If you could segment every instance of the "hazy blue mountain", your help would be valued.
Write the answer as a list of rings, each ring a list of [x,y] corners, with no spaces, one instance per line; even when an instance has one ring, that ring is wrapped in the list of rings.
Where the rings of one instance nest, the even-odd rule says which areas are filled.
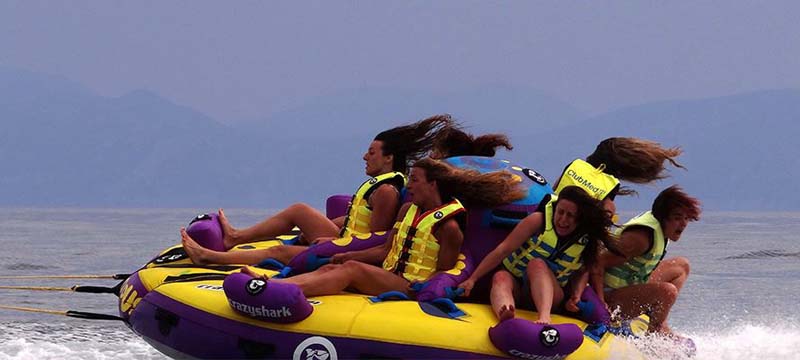
[[[660,102],[623,109],[592,118],[570,126],[544,133],[542,138],[534,143],[518,143],[514,157],[536,164],[548,178],[555,179],[571,159],[587,156],[602,139],[613,136],[635,136],[654,140],[669,146],[681,146],[685,152],[680,160],[688,170],[671,169],[672,177],[664,180],[654,186],[635,186],[640,192],[639,198],[621,198],[618,202],[623,209],[647,208],[658,191],[674,183],[680,184],[688,191],[700,197],[707,209],[752,210],[800,210],[800,196],[789,190],[793,180],[800,175],[796,157],[800,152],[800,90],[770,90],[702,100]]]
[[[177,204],[193,189],[201,190],[192,179],[203,173],[217,173],[217,167],[203,165],[207,161],[201,159],[201,151],[213,148],[205,156],[212,161],[224,161],[214,139],[218,136],[230,137],[232,131],[209,118],[190,109],[173,104],[150,92],[137,91],[118,98],[106,98],[94,95],[86,89],[61,79],[5,68],[0,74],[0,117],[4,130],[0,136],[0,162],[4,171],[0,183],[0,199],[7,205],[124,205]]]
[[[574,122],[586,116],[569,104],[533,89],[503,85],[491,85],[478,89],[470,89],[458,92],[440,92],[387,88],[363,88],[316,98],[299,107],[282,112],[262,121],[243,126],[253,131],[294,135],[315,139],[347,136],[356,139],[362,139],[385,129],[424,118],[433,114],[450,113],[460,121],[479,131],[510,132],[514,131],[533,132],[534,126],[553,127]]]
[[[582,115],[568,105],[529,90],[497,87],[487,90],[444,95],[389,89],[363,89],[322,98],[262,121],[231,128],[189,108],[177,105],[149,91],[141,90],[116,98],[98,96],[82,86],[62,78],[0,66],[0,121],[5,129],[0,135],[0,165],[4,170],[0,183],[0,204],[14,206],[224,206],[269,207],[283,206],[294,201],[308,201],[320,206],[327,194],[352,191],[364,178],[361,157],[365,148],[378,131],[453,108],[459,109],[475,123],[489,115],[508,120],[491,122],[493,131],[505,131],[529,121],[518,114],[540,113],[549,120],[577,121]],[[480,98],[490,99],[503,111],[488,115],[480,104]]]
[[[391,89],[360,89],[322,97],[262,121],[226,126],[192,109],[175,104],[145,89],[114,98],[102,97],[69,80],[0,66],[0,169],[0,206],[55,206],[242,207],[275,208],[300,200],[320,206],[327,194],[350,192],[364,179],[361,157],[371,138],[380,130],[447,111],[468,125],[473,132],[497,131],[509,133],[517,149],[502,155],[518,163],[530,165],[554,180],[567,162],[590,153],[598,142],[608,136],[638,136],[685,148],[681,160],[689,170],[672,170],[675,176],[653,187],[639,188],[641,197],[619,199],[620,209],[640,209],[650,202],[655,191],[676,181],[704,200],[706,208],[740,210],[797,210],[800,195],[784,190],[786,181],[799,176],[794,155],[799,153],[800,90],[765,91],[703,100],[661,102],[623,109],[589,119],[567,104],[530,89],[497,85],[453,94]]]

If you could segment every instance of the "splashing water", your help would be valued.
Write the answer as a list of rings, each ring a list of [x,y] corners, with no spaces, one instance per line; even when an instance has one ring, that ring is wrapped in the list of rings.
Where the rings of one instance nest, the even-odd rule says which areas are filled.
[[[695,334],[691,335],[695,340],[698,350],[697,359],[800,359],[800,329],[796,323],[779,323],[768,326],[764,325],[746,324],[729,328],[717,334]]]
[[[117,359],[167,359],[163,355],[146,343],[123,326],[106,327],[95,324],[89,324],[77,322],[61,323],[49,323],[11,322],[0,326],[0,360],[57,359],[94,360]]]
[[[734,360],[765,359],[800,359],[800,330],[796,324],[787,322],[770,325],[744,324],[729,327],[720,331],[711,331],[685,334],[694,341],[697,350],[694,357],[689,355],[690,351],[685,345],[673,338],[661,336],[649,336],[637,339],[626,339],[626,341],[633,344],[644,353],[648,359],[695,360],[715,360],[719,359]]]

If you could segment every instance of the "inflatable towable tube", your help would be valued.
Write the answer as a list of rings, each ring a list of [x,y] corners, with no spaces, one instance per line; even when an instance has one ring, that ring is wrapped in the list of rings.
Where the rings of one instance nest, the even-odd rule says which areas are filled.
[[[539,337],[536,329],[529,330],[528,335],[508,333],[503,324],[499,326],[489,304],[456,303],[466,317],[445,317],[430,313],[428,304],[415,301],[394,301],[372,302],[369,296],[344,292],[334,295],[310,297],[306,300],[313,309],[312,313],[302,321],[287,323],[261,320],[231,306],[229,300],[250,296],[244,288],[250,277],[239,274],[242,265],[195,265],[183,254],[179,245],[165,249],[124,281],[119,300],[119,312],[133,332],[163,353],[175,358],[284,358],[305,359],[308,351],[326,356],[328,360],[358,358],[397,358],[484,359],[513,357],[544,358],[516,345],[514,341],[533,341]],[[553,325],[574,324],[583,330],[583,340],[579,347],[564,358],[568,360],[603,359],[645,359],[633,345],[619,339],[612,331],[597,331],[597,327],[571,317],[552,314]],[[229,251],[246,251],[280,245],[280,240],[269,240],[235,247]],[[536,313],[518,308],[515,317],[531,323],[537,318]],[[239,277],[242,282],[232,288],[239,295],[226,294],[225,279]],[[507,333],[506,345],[489,334],[491,327]],[[268,269],[250,268],[256,274],[274,277],[277,273]],[[299,302],[298,296],[286,303]],[[564,339],[565,333],[559,330],[559,338]],[[288,315],[286,311],[272,315]]]

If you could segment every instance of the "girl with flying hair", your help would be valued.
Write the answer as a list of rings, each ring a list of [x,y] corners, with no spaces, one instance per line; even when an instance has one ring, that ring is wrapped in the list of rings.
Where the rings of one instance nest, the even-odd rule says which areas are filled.
[[[616,251],[602,251],[599,257],[598,265],[592,270],[592,286],[596,289],[606,289],[598,292],[598,297],[603,304],[608,299],[608,306],[619,307],[622,318],[633,318],[644,312],[650,315],[649,331],[667,334],[673,333],[667,324],[668,314],[689,275],[690,269],[689,261],[684,257],[676,257],[665,259],[669,242],[678,241],[690,222],[699,220],[701,212],[699,200],[690,196],[677,186],[673,185],[662,191],[653,202],[651,210],[643,213],[628,221],[617,230],[614,243]]]
[[[524,218],[499,245],[482,260],[470,277],[459,285],[468,297],[477,280],[493,271],[490,299],[492,309],[500,322],[515,317],[516,299],[530,296],[538,313],[536,323],[549,324],[551,311],[562,306],[569,311],[578,311],[577,304],[588,280],[588,269],[595,263],[598,250],[598,242],[607,242],[610,236],[607,230],[612,221],[605,212],[600,201],[593,198],[584,190],[575,186],[567,186],[557,195],[548,195],[542,201],[536,211]]]
[[[508,150],[514,149],[507,136],[503,134],[486,134],[475,137],[456,127],[449,127],[435,140],[431,156],[432,158],[439,159],[458,156],[477,156],[492,157],[495,155],[498,148],[503,147]]]
[[[409,288],[412,282],[423,282],[440,272],[450,270],[456,265],[463,238],[462,228],[456,218],[465,212],[464,203],[473,206],[494,206],[514,201],[525,196],[511,173],[506,172],[480,173],[476,171],[455,168],[441,161],[426,158],[416,162],[411,169],[407,190],[412,202],[404,204],[397,216],[397,224],[391,231],[384,245],[362,250],[337,254],[332,257],[331,262],[315,271],[283,279],[270,279],[269,281],[298,285],[306,297],[335,294],[346,289],[368,295],[376,295],[389,291],[399,291],[411,296]],[[245,268],[243,272],[259,277]]]
[[[630,195],[636,192],[626,187],[620,188],[620,179],[637,184],[646,184],[666,177],[664,163],[668,162],[679,168],[685,168],[674,159],[683,153],[679,147],[665,148],[656,142],[630,137],[612,137],[604,140],[599,143],[593,153],[587,156],[586,160],[576,159],[567,166],[560,177],[553,186],[557,194],[567,186],[578,186],[582,188],[595,198],[602,201],[605,208],[613,215],[617,209],[613,202],[616,195]]]
[[[400,193],[405,184],[405,174],[410,164],[427,154],[442,131],[454,125],[449,115],[437,115],[412,124],[396,127],[379,133],[370,144],[363,158],[365,162],[365,172],[370,178],[357,189],[347,211],[347,215],[331,220],[319,211],[304,203],[296,203],[255,225],[242,229],[236,229],[230,223],[223,210],[219,209],[218,216],[224,235],[223,242],[226,250],[240,244],[272,238],[290,232],[296,225],[301,231],[300,244],[330,240],[335,238],[389,230],[392,226],[401,202]],[[272,258],[285,263],[304,250],[305,246],[279,246],[251,251],[219,252],[204,248],[189,238],[182,228],[183,247],[196,264],[256,264],[265,259]]]

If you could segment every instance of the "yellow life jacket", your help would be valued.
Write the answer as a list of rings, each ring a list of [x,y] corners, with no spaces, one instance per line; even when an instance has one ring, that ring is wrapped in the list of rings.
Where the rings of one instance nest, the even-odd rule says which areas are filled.
[[[383,269],[400,275],[409,281],[426,281],[437,269],[438,255],[440,246],[433,233],[436,225],[466,210],[458,200],[454,199],[450,202],[419,215],[420,210],[416,205],[411,204],[392,240],[392,246],[389,253],[383,263]]]
[[[619,180],[614,176],[604,173],[605,165],[601,164],[599,168],[596,168],[584,160],[576,159],[567,167],[559,180],[555,193],[559,194],[562,189],[572,185],[581,187],[596,199],[601,200],[605,199],[619,184]]]
[[[644,226],[653,230],[653,242],[648,252],[630,259],[625,263],[619,266],[607,269],[605,273],[604,283],[611,288],[616,289],[632,285],[646,283],[654,269],[656,268],[666,253],[667,242],[660,224],[650,211],[647,211],[630,220],[615,232],[615,236],[620,236],[624,230],[632,226]]]
[[[529,239],[519,248],[503,260],[504,267],[516,277],[524,279],[528,264],[534,257],[543,259],[554,274],[560,286],[565,286],[571,274],[582,266],[581,255],[588,243],[588,236],[573,237],[574,241],[558,245],[558,238],[553,225],[553,218],[557,196],[553,195],[545,207],[545,230],[538,236],[533,236]]]
[[[405,185],[406,179],[402,173],[398,172],[389,172],[370,179],[363,183],[354,194],[350,202],[344,222],[344,224],[340,231],[339,238],[350,237],[355,234],[366,234],[371,232],[370,223],[372,211],[368,205],[368,199],[372,192],[380,186],[386,183],[395,182],[400,185],[399,191]]]

